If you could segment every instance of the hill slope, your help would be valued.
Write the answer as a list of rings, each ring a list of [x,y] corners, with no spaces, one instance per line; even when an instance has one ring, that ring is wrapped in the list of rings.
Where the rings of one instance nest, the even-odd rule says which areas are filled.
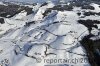
[[[100,18],[100,5],[95,3],[86,4],[72,3],[60,3],[46,2],[41,4],[37,3],[33,5],[26,5],[6,4],[1,2],[0,7],[0,32],[0,64],[3,66],[51,66],[49,65],[58,66],[72,66],[70,65],[77,66],[90,66],[91,63],[96,64],[95,66],[99,65],[100,51]],[[90,53],[94,55],[87,54]],[[83,61],[81,63],[81,60],[85,60]],[[93,56],[97,56],[95,57],[91,57]],[[5,10],[8,9],[8,11]],[[74,62],[73,60],[74,58]]]

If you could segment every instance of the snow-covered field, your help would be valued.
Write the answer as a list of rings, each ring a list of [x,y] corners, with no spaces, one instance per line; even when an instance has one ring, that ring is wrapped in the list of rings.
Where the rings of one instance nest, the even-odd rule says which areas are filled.
[[[34,12],[28,15],[27,16],[27,12],[24,10],[17,14],[12,17],[8,18],[4,17],[0,17],[0,18],[4,18],[4,22],[6,23],[1,24],[0,22],[0,66],[52,66],[90,66],[88,59],[85,63],[84,61],[80,62],[83,58],[83,60],[87,58],[87,55],[85,50],[81,45],[79,41],[81,41],[83,37],[90,34],[90,33],[94,35],[95,36],[90,39],[95,40],[96,40],[100,38],[100,23],[93,25],[97,25],[98,29],[94,27],[93,26],[91,31],[90,32],[88,27],[78,22],[78,20],[96,20],[100,21],[100,15],[96,15],[84,16],[84,12],[89,12],[89,11],[93,12],[98,13],[100,12],[100,8],[98,4],[93,3],[89,4],[94,7],[94,10],[88,9],[83,9],[80,7],[73,7],[73,9],[71,11],[67,10],[61,11],[53,9],[57,4],[56,4],[52,2],[48,2],[48,3],[44,5],[40,4],[32,5],[23,5],[32,8],[33,11]],[[69,60],[76,59],[81,60],[79,61],[75,61],[65,62],[66,59],[71,59]],[[0,5],[4,5],[1,1]],[[98,36],[98,38],[94,38],[97,36]],[[48,10],[48,9],[50,9],[49,13]],[[78,13],[81,13],[79,16]],[[70,3],[66,4],[69,5]],[[34,0],[37,1],[39,0]],[[42,1],[44,0],[40,0]],[[6,4],[5,6],[7,6]],[[62,6],[63,8],[63,5]]]

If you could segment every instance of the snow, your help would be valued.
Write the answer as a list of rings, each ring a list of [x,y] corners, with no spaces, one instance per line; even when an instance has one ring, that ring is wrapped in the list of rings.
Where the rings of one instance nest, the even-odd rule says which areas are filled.
[[[0,2],[0,5],[7,5],[2,2]]]
[[[91,6],[92,6],[96,9],[92,11],[99,13],[97,12],[100,12],[100,9],[98,4],[92,3]]]
[[[22,20],[27,14],[27,11],[26,13],[24,9],[23,11],[20,11],[22,12],[16,15],[11,19],[13,19],[20,20],[18,19]]]
[[[27,15],[27,12],[23,11],[21,11],[18,15],[17,13],[14,17],[8,18],[4,18],[5,22],[4,24],[0,24],[0,30],[3,30],[1,31],[0,32],[0,50],[4,50],[0,52],[0,62],[5,59],[9,59],[9,64],[6,65],[11,66],[42,66],[50,64],[48,63],[44,63],[44,59],[62,59],[67,58],[71,59],[80,58],[87,58],[86,56],[82,56],[82,55],[86,55],[86,53],[84,49],[81,45],[79,41],[82,40],[83,37],[89,34],[88,28],[83,25],[78,23],[77,20],[82,19],[84,20],[91,19],[99,20],[99,16],[87,16],[84,18],[79,18],[81,17],[77,15],[77,12],[82,12],[83,10],[79,9],[81,8],[76,7],[71,11],[51,11],[49,15],[46,16],[46,18],[43,18],[43,14],[48,8],[52,8],[55,6],[54,3],[50,2],[47,3],[49,4],[41,7],[39,6],[42,4],[38,4],[35,6],[28,6],[33,8],[34,13]],[[80,63],[76,64],[72,63],[73,64],[67,63],[68,65],[79,66],[90,66],[88,62],[87,63],[83,62],[85,63]],[[98,35],[98,34],[100,31],[93,27],[91,33],[94,35]],[[100,11],[96,9],[98,9],[98,5],[96,4],[90,4],[93,5],[95,8],[95,12],[96,12]],[[29,25],[25,24],[32,22],[33,20],[33,23]],[[37,63],[37,58],[38,59],[39,59],[38,61],[42,61],[39,63]],[[96,25],[100,28],[100,24]],[[36,2],[41,1],[39,0],[35,0]],[[3,66],[5,66],[6,63],[5,62]],[[54,16],[52,18],[52,15],[56,15]],[[57,65],[61,64],[63,63],[60,63]],[[92,38],[90,39],[95,39],[93,38]],[[27,1],[29,0],[25,0]],[[44,0],[40,0],[42,1]]]

